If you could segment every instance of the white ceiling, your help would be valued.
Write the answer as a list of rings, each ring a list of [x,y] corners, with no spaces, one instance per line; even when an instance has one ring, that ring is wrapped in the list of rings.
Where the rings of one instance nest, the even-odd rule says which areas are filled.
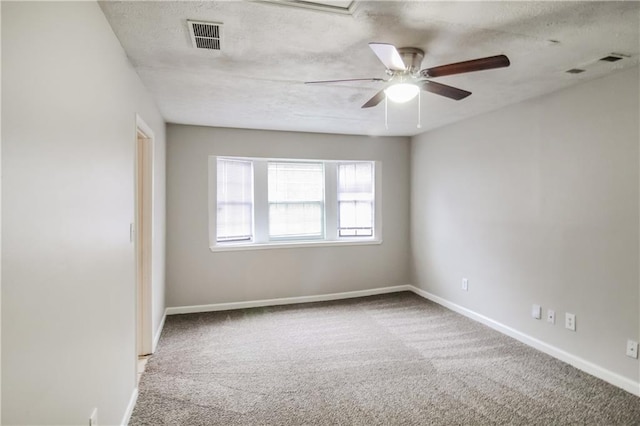
[[[640,3],[635,1],[617,2],[530,2],[526,1],[500,2],[355,1],[351,6],[352,14],[341,14],[259,2],[258,1],[148,1],[100,2],[104,13],[134,66],[168,122],[209,126],[371,135],[412,135],[475,115],[606,75],[637,64],[640,53]],[[421,68],[506,53],[512,64],[507,68],[437,78],[433,80],[474,92],[469,98],[457,101],[424,92],[420,98],[422,129],[417,128],[418,100],[402,105],[388,103],[388,129],[385,129],[385,102],[373,108],[361,109],[361,105],[381,89],[381,83],[369,82],[305,85],[304,81],[349,78],[386,77],[384,67],[367,45],[370,41],[422,48],[426,53]],[[218,52],[192,48],[186,19],[222,23],[222,50]],[[598,60],[614,52],[631,56],[617,62],[604,62]],[[564,71],[575,67],[584,68],[584,73],[571,75]],[[332,4],[350,4],[338,0]]]

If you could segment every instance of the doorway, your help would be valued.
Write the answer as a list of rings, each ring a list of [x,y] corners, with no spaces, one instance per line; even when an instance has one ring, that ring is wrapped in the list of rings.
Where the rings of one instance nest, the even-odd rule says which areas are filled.
[[[154,139],[153,132],[140,117],[136,115],[135,192],[135,210],[134,235],[136,266],[136,337],[137,357],[143,357],[152,353],[153,349],[152,310],[152,261],[153,239],[153,163]]]

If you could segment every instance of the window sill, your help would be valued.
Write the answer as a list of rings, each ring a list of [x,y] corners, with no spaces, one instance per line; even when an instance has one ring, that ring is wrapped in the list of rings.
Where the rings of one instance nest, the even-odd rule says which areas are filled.
[[[268,249],[294,248],[325,247],[351,246],[370,245],[378,245],[382,244],[382,240],[373,239],[361,240],[349,239],[345,240],[318,241],[282,242],[254,243],[240,244],[222,244],[209,247],[212,252],[231,251],[253,250]]]

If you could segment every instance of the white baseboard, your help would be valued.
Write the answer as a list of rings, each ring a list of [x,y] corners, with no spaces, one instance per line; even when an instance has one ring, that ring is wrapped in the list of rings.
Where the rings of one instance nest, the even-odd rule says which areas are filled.
[[[155,334],[152,344],[152,353],[154,353],[155,352],[161,335],[165,322],[167,314],[165,308],[165,313],[164,313],[158,328]]]
[[[474,312],[468,309],[437,296],[414,286],[408,285],[409,290],[422,297],[432,301],[449,309],[492,328],[519,341],[573,366],[585,372],[603,380],[637,396],[640,396],[640,383],[620,375],[572,354],[514,329],[485,316]]]
[[[208,312],[270,306],[326,301],[353,298],[382,294],[406,291],[411,291],[411,285],[401,285],[397,286],[378,288],[373,289],[318,295],[271,299],[237,302],[176,307],[170,307],[166,309],[166,315],[171,315],[189,313]]]
[[[137,400],[138,394],[138,388],[136,387],[133,392],[131,396],[130,400],[125,413],[122,420],[121,425],[123,426],[127,426],[129,422]]]

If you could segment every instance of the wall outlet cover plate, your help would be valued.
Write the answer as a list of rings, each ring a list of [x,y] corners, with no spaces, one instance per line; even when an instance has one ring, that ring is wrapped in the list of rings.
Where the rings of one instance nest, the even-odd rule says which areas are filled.
[[[576,323],[575,314],[570,313],[566,313],[565,318],[565,328],[570,329],[568,330],[576,331]]]

